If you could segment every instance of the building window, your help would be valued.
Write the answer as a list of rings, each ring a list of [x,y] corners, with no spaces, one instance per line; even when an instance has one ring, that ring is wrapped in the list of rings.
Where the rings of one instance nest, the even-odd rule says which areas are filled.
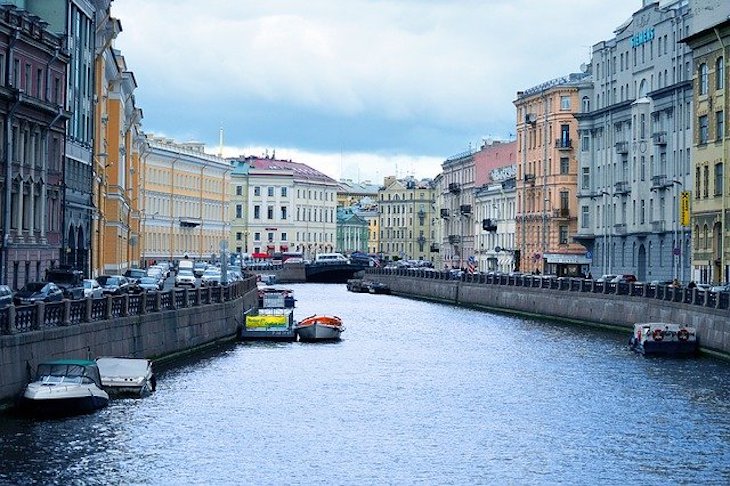
[[[582,206],[581,209],[581,228],[585,229],[589,228],[590,221],[589,212],[589,206]]]
[[[716,62],[716,71],[715,69],[716,77],[716,90],[720,90],[724,89],[725,80],[724,67],[724,57],[719,57]]]
[[[241,196],[242,194],[242,186],[238,185],[237,187],[236,185],[236,195]]]
[[[699,95],[706,95],[708,91],[708,69],[707,64],[703,63],[699,66],[698,75],[698,83]]]
[[[261,194],[260,188],[259,186],[255,186],[254,189],[254,196],[260,196]]]
[[[255,232],[254,235],[254,241],[260,242],[261,238],[261,236],[260,232]]]
[[[282,220],[286,220],[288,215],[287,208],[286,206],[282,206],[281,209],[281,218]]]
[[[718,162],[715,166],[715,195],[720,197],[723,193],[723,164]]]
[[[709,193],[709,167],[705,165],[704,170],[704,179],[703,177],[704,189],[703,194],[705,198],[707,198]]]
[[[283,232],[281,234],[281,240],[282,242],[286,242],[288,238],[287,237],[287,233]]]
[[[269,197],[273,197],[274,195],[274,187],[268,187],[267,190],[267,194]]]
[[[560,241],[558,242],[562,245],[564,245],[568,244],[568,226],[566,225],[561,225],[559,228],[559,235]]]
[[[587,167],[583,167],[582,170],[582,189],[586,190],[590,189],[590,169]]]
[[[582,99],[582,111],[583,113],[587,113],[590,112],[590,101],[589,97],[585,96]]]
[[[268,232],[267,235],[267,241],[269,242],[273,242],[274,240],[274,233],[272,232]]]
[[[561,175],[565,175],[569,174],[569,166],[570,166],[568,157],[561,157],[560,160],[560,173]]]
[[[274,218],[274,207],[272,206],[267,206],[267,219],[269,220],[273,220]]]
[[[699,144],[705,144],[708,142],[709,134],[708,123],[708,119],[707,115],[701,115],[698,120],[698,126]]]
[[[570,109],[571,101],[570,96],[561,96],[560,99],[560,109],[563,110],[568,110]]]
[[[646,173],[646,169],[645,156],[641,156],[640,159],[640,179],[641,181],[645,181]]]
[[[281,187],[281,197],[287,197],[287,187]]]
[[[585,152],[589,150],[590,144],[589,140],[589,136],[585,135],[581,137],[581,151]]]
[[[260,207],[259,205],[255,205],[254,208],[254,219],[260,219]]]
[[[236,232],[236,240],[238,241],[242,240],[242,233],[240,232]]]
[[[724,136],[724,111],[717,111],[716,114],[716,135],[715,137],[716,141],[721,141]]]
[[[241,204],[237,204],[236,207],[236,218],[242,218],[242,206]]]

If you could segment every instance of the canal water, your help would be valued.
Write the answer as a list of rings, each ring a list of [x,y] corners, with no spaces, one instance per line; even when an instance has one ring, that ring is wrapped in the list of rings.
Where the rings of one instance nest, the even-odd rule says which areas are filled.
[[[394,484],[726,484],[730,483],[730,363],[708,358],[680,360],[640,358],[627,350],[628,335],[560,323],[534,320],[388,296],[347,293],[344,285],[294,284],[298,319],[317,313],[339,314],[347,326],[341,343],[257,343],[229,345],[158,371],[158,391],[148,398],[115,400],[108,408],[91,415],[44,422],[0,415],[0,484],[323,484],[327,485]]]

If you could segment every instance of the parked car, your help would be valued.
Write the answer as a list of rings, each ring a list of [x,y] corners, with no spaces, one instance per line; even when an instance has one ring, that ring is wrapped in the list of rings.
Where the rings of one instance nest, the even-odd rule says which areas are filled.
[[[163,287],[155,277],[145,276],[139,280],[136,284],[142,291],[147,292],[153,292],[157,291],[162,290]]]
[[[726,284],[720,284],[712,286],[709,290],[716,293],[721,292],[730,292],[730,284],[724,283]]]
[[[611,282],[618,277],[618,275],[612,274],[606,274],[596,279],[596,282]]]
[[[9,306],[13,301],[13,293],[11,288],[7,285],[0,285],[0,309],[3,309]]]
[[[103,293],[102,289],[99,283],[94,279],[83,279],[84,294],[84,298],[97,298],[102,297]]]
[[[636,276],[632,274],[621,274],[623,275],[618,275],[613,279],[610,281],[613,283],[627,283],[636,282],[637,280]]]
[[[82,299],[84,295],[83,282],[84,277],[83,272],[74,269],[68,266],[54,268],[46,270],[46,281],[56,284],[62,291],[65,298],[76,300]]]
[[[134,283],[139,281],[143,277],[147,276],[147,273],[145,269],[137,268],[132,268],[127,270],[124,274],[125,278],[126,276],[130,282]]]
[[[161,268],[156,266],[152,266],[154,267],[150,267],[147,271],[147,276],[155,278],[156,278],[163,286],[166,279],[163,272]]]
[[[129,282],[127,278],[121,275],[105,275],[97,278],[98,283],[101,285],[103,294],[122,295],[120,294],[128,293],[132,290]]]
[[[206,269],[201,278],[201,285],[218,285],[221,280],[221,272],[219,268],[215,267],[210,267]]]
[[[64,297],[63,292],[57,285],[51,282],[28,282],[15,294],[14,301],[16,305],[26,305],[33,304],[37,302],[47,302],[62,301]]]
[[[194,288],[196,283],[196,279],[194,275],[192,270],[188,268],[180,268],[175,278],[175,286],[188,286]]]
[[[209,265],[205,262],[201,261],[198,261],[193,264],[193,274],[197,277],[201,277]]]

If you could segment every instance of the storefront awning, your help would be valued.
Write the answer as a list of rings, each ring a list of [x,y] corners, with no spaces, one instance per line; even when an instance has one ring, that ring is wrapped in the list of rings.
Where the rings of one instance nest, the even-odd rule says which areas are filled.
[[[544,256],[547,263],[560,264],[592,264],[592,259],[588,258],[583,254],[579,255],[573,254],[559,254],[545,253]]]

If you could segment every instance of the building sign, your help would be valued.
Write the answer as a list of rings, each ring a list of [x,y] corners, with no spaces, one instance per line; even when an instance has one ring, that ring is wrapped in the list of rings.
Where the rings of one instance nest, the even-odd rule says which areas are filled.
[[[690,226],[690,193],[687,191],[682,191],[680,198],[680,224],[683,226]]]
[[[655,30],[653,26],[649,28],[644,30],[633,35],[631,39],[631,43],[632,47],[637,47],[641,45],[654,39],[655,35]]]

